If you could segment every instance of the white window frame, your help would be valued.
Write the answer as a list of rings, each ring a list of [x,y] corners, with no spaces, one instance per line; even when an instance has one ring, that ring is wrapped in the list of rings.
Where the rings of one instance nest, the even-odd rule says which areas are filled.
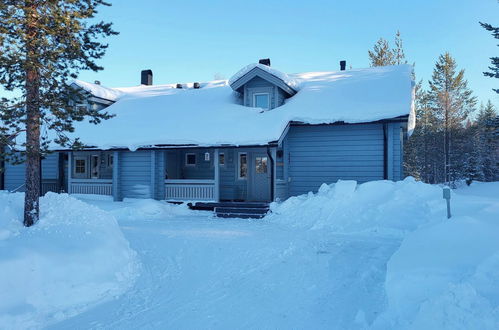
[[[185,166],[190,166],[188,167],[196,166],[197,164],[197,154],[195,153],[186,153],[185,156],[185,160],[184,162]],[[188,161],[188,156],[191,156],[192,155],[196,158],[193,160],[195,160],[194,164],[189,164]]]
[[[262,95],[266,95],[268,99],[268,108],[263,108],[261,109],[270,110],[271,106],[271,104],[270,93],[266,92],[256,92],[258,93],[253,93],[253,107],[257,107],[256,104],[256,96]]]
[[[249,164],[248,153],[246,152],[239,152],[238,155],[237,166],[236,170],[237,172],[237,176],[238,180],[247,180],[249,172]],[[241,177],[241,155],[246,155],[246,175],[245,177]]]
[[[74,159],[73,170],[73,177],[77,178],[86,177],[88,173],[88,162],[87,157],[83,156],[76,156],[72,159]],[[76,171],[77,167],[76,164],[78,160],[83,160],[85,165],[84,166],[84,172],[82,173],[77,173]]]
[[[219,155],[219,157],[218,162],[219,166],[225,166],[226,162],[226,156],[224,152],[220,152]],[[224,161],[222,164],[220,161],[220,157],[223,156]]]

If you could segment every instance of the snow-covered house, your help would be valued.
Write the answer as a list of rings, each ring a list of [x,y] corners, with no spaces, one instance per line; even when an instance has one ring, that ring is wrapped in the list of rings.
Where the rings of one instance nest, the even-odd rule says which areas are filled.
[[[402,178],[403,142],[414,124],[411,66],[405,65],[332,72],[311,72],[296,74],[286,74],[259,62],[245,67],[228,80],[184,84],[152,85],[152,71],[142,71],[141,86],[125,88],[107,88],[101,85],[75,81],[73,85],[87,93],[87,103],[74,105],[103,108],[116,116],[99,124],[77,123],[75,134],[89,146],[83,151],[59,150],[43,160],[44,190],[62,190],[72,193],[112,195],[116,201],[127,197],[163,199],[170,201],[222,201],[267,202],[317,190],[322,183],[330,183],[340,179],[352,179],[362,182],[381,179],[398,180]],[[5,164],[4,190],[22,190],[24,166]]]

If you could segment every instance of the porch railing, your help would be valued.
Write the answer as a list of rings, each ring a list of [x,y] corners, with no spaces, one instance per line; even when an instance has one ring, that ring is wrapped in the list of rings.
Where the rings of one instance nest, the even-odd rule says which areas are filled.
[[[215,201],[215,180],[205,180],[183,179],[167,179],[165,182],[165,199],[169,201]]]
[[[72,179],[70,185],[69,189],[69,193],[74,194],[90,194],[103,195],[107,195],[112,196],[112,179]]]

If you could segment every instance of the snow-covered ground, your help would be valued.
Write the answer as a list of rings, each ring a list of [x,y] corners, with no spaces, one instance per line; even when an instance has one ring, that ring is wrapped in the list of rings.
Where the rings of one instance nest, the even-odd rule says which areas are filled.
[[[0,328],[47,327],[57,329],[267,328],[362,329],[494,329],[499,328],[499,265],[499,183],[476,184],[458,189],[452,193],[453,218],[447,221],[441,188],[407,180],[396,183],[381,181],[358,185],[348,181],[322,187],[318,193],[296,197],[272,206],[273,214],[262,220],[216,219],[208,212],[191,211],[183,207],[150,200],[128,200],[118,204],[102,198],[80,198],[82,202],[66,196],[50,195],[41,200],[47,214],[34,229],[22,229],[16,221],[19,211],[16,194],[0,194]],[[37,280],[30,290],[51,292],[33,299],[17,286],[26,281],[24,274],[11,273],[4,268],[31,254],[38,258],[60,256],[59,264],[53,261],[54,271]],[[74,282],[69,286],[63,283],[71,273],[64,267],[71,253],[79,257],[78,265],[88,268],[88,259],[94,258],[88,281]],[[88,230],[96,247],[108,259],[80,255],[89,248],[86,243],[73,251],[66,246]],[[93,229],[78,224],[78,218],[88,219],[100,211],[111,243],[102,241],[95,222],[88,220]],[[121,268],[132,270],[127,280],[110,291],[107,280]],[[83,294],[85,285],[98,282],[99,277],[107,290],[90,290],[94,295]],[[60,231],[56,219],[64,212],[72,219]],[[23,249],[35,236],[38,252]],[[70,305],[74,296],[87,296],[87,302]],[[55,222],[50,231],[42,224],[50,219]],[[4,281],[20,277],[19,282],[3,285]],[[60,203],[59,211],[46,206]],[[5,303],[4,294],[17,304]],[[86,205],[86,215],[80,215],[82,205]],[[113,253],[130,256],[120,260]],[[17,272],[30,270],[25,268],[11,268]],[[123,234],[116,232],[116,219]],[[5,214],[14,220],[4,223]]]

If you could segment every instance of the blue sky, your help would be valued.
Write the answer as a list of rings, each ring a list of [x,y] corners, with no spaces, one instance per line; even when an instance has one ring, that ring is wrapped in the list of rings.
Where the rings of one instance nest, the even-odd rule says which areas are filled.
[[[347,67],[359,68],[369,66],[367,52],[380,36],[392,41],[396,31],[401,30],[406,54],[410,63],[415,62],[418,79],[429,80],[438,54],[448,51],[455,57],[460,68],[464,68],[471,87],[480,101],[491,100],[499,106],[499,96],[490,89],[499,87],[499,80],[482,76],[490,62],[489,57],[499,54],[498,42],[477,23],[482,20],[499,26],[499,5],[496,0],[451,0],[395,1],[384,0],[370,1],[349,0],[337,1],[272,1],[217,1],[111,0],[114,6],[100,10],[99,18],[113,22],[120,35],[109,39],[110,47],[106,57],[99,62],[106,69],[100,73],[82,72],[79,78],[89,81],[100,80],[103,85],[112,87],[137,85],[140,80],[140,69],[153,69],[155,84],[212,80],[216,73],[228,78],[242,67],[261,58],[270,57],[274,68],[287,72],[338,70],[340,60],[347,60]]]

